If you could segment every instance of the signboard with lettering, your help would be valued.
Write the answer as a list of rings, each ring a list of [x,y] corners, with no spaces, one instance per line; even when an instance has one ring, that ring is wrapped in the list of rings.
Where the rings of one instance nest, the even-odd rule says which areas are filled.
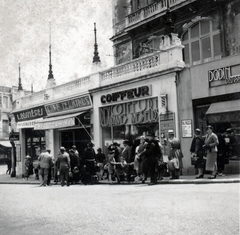
[[[44,105],[40,106],[29,109],[22,111],[14,113],[13,112],[16,122],[18,122],[30,120],[38,119],[46,116],[47,115],[45,109]]]
[[[152,94],[152,89],[151,85],[147,86],[141,86],[143,87],[134,88],[126,90],[113,93],[104,95],[101,96],[101,103],[103,104],[115,102],[127,100],[132,100],[138,98],[149,96]]]
[[[53,129],[66,127],[70,126],[74,126],[75,124],[75,117],[67,117],[69,118],[64,118],[59,120],[47,121],[48,120],[40,122],[39,122],[34,125],[34,129],[37,130],[42,130]]]
[[[100,123],[102,127],[107,127],[125,125],[149,123],[154,123],[159,121],[158,103],[158,99],[156,96],[155,98],[151,98],[142,100],[137,100],[130,102],[125,103],[117,104],[110,106],[100,108]]]
[[[18,129],[27,128],[33,128],[35,124],[39,122],[39,120],[43,120],[41,119],[37,120],[32,120],[28,121],[20,122],[17,123],[17,127]]]
[[[240,65],[236,65],[234,66],[229,66],[221,68],[219,68],[211,70],[208,71],[208,81],[211,87],[219,86],[228,84],[239,83],[240,81]]]
[[[47,105],[45,105],[46,111],[48,115],[53,114],[54,114],[66,111],[80,109],[80,108],[91,107],[92,105],[90,95],[84,95],[86,96],[82,96],[73,98],[55,103]]]
[[[19,132],[12,132],[9,137],[9,140],[12,141],[18,141],[19,139]]]
[[[184,120],[182,120],[182,137],[187,137],[191,138],[192,136],[192,120],[188,119]]]

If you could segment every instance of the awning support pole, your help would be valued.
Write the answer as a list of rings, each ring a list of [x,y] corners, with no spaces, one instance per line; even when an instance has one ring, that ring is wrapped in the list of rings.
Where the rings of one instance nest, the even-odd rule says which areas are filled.
[[[93,139],[92,137],[85,127],[78,117],[75,117],[80,123],[84,129],[91,139],[92,141]]]

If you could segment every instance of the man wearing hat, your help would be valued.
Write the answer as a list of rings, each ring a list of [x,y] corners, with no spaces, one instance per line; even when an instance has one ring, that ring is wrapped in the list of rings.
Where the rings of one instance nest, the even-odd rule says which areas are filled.
[[[150,185],[155,184],[157,183],[157,179],[158,173],[157,169],[158,167],[158,163],[160,160],[162,156],[162,153],[160,147],[158,143],[155,139],[155,135],[153,132],[149,132],[146,137],[148,140],[148,144],[147,144],[145,152],[144,152],[147,164],[148,170],[148,172],[150,176]],[[144,179],[142,182],[143,184],[147,178],[147,177],[146,173]]]
[[[44,186],[48,185],[51,183],[48,184],[49,176],[48,178],[49,172],[53,164],[52,160],[52,156],[50,154],[51,151],[48,148],[47,150],[40,154],[40,156],[38,158],[40,165],[40,169],[39,173],[40,179],[40,186]]]
[[[69,172],[71,172],[70,162],[70,158],[68,153],[66,152],[65,147],[60,147],[60,151],[57,157],[56,162],[56,168],[59,172],[60,173],[59,175],[61,183],[61,186],[64,186],[66,181],[68,187],[69,185]]]
[[[190,151],[193,157],[196,158],[195,167],[197,169],[198,173],[197,179],[202,178],[203,178],[204,174],[205,161],[204,158],[204,148],[203,150],[204,141],[201,135],[201,130],[197,128],[196,130],[195,128],[195,134],[191,144]]]

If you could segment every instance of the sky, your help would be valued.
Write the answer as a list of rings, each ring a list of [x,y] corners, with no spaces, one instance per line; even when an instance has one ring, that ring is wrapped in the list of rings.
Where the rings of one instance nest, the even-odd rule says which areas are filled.
[[[113,66],[113,45],[110,39],[113,35],[112,26],[112,9],[110,0],[0,0],[0,86],[18,86],[19,70],[19,62],[20,64],[21,72],[20,72],[23,89],[30,90],[33,83],[33,90],[38,91],[46,88],[49,68],[49,58],[50,30],[51,36],[52,68],[55,81],[59,85],[90,74],[93,57],[94,47],[94,22],[96,23],[97,31],[97,38],[98,50],[103,69]]]

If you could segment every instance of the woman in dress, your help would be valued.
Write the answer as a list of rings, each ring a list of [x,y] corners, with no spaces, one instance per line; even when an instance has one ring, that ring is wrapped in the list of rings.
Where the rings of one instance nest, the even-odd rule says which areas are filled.
[[[206,129],[207,135],[205,141],[205,145],[203,145],[206,151],[207,156],[206,154],[207,159],[206,162],[206,166],[205,170],[207,171],[211,171],[211,177],[209,177],[209,179],[213,179],[216,178],[217,172],[217,162],[216,164],[217,158],[217,153],[218,151],[217,146],[219,143],[219,141],[217,136],[214,132],[213,134],[213,127],[209,125],[208,125]]]

